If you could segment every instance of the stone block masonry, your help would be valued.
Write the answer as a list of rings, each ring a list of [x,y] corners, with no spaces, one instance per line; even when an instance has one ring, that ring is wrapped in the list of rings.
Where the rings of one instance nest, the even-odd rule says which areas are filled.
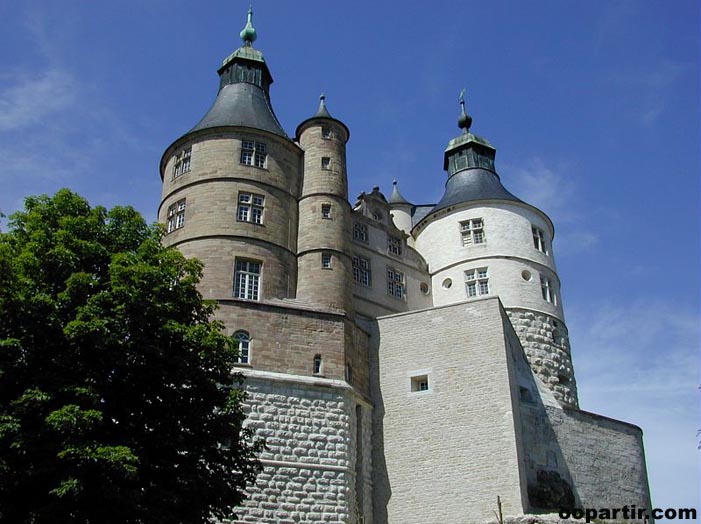
[[[524,349],[531,367],[545,385],[552,390],[557,399],[567,405],[574,407],[578,407],[577,390],[570,352],[568,333],[564,322],[544,313],[529,310],[513,308],[507,308],[507,313]]]
[[[231,523],[318,523],[357,524],[359,515],[365,517],[364,524],[371,524],[370,497],[370,406],[348,386],[340,381],[296,377],[288,375],[248,371],[245,386],[249,396],[246,405],[248,413],[247,425],[253,429],[257,438],[265,439],[266,449],[260,456],[264,469],[259,475],[255,484],[248,489],[248,498],[238,512],[238,518]]]
[[[432,309],[383,317],[377,320],[377,331],[371,335],[371,392],[375,403],[373,433],[375,437],[373,472],[375,522],[404,523],[415,522],[438,523],[478,522],[491,517],[497,495],[504,501],[504,511],[510,514],[520,514],[525,510],[526,496],[519,456],[518,425],[514,417],[514,376],[503,330],[508,323],[497,298],[491,297]],[[421,380],[428,382],[422,391]]]

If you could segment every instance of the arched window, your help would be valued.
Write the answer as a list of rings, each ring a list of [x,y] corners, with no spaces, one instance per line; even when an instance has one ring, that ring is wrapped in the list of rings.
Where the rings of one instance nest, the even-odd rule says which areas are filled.
[[[320,354],[318,354],[314,356],[313,365],[313,373],[316,374],[321,374],[322,370],[322,358]]]
[[[232,336],[236,342],[239,351],[238,362],[244,364],[248,364],[250,361],[250,337],[248,333],[244,331],[238,331]]]

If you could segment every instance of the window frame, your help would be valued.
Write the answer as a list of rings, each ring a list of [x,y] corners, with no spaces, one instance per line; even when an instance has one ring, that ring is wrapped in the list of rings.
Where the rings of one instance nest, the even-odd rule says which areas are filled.
[[[549,255],[549,251],[544,230],[534,225],[531,225],[532,235],[534,247],[537,250],[545,254],[545,255]]]
[[[179,151],[174,157],[173,169],[172,176],[173,180],[191,171],[192,145]]]
[[[387,294],[398,300],[406,301],[406,282],[404,273],[396,268],[388,265],[386,269],[387,287]]]
[[[185,226],[186,198],[183,198],[170,205],[167,211],[167,232],[168,234],[183,228]]]
[[[262,270],[263,262],[244,258],[236,258],[234,264],[234,279],[233,294],[234,298],[245,300],[259,301],[261,294]],[[257,265],[257,271],[251,270]]]
[[[237,357],[237,364],[250,365],[251,361],[251,339],[250,335],[247,331],[243,330],[237,330],[232,336],[233,339],[238,341],[239,354]],[[242,345],[245,341],[245,348],[242,348]]]
[[[333,257],[331,253],[329,252],[322,252],[321,255],[321,267],[322,269],[326,269],[328,270],[333,269]]]
[[[484,219],[480,217],[476,218],[468,219],[459,222],[459,228],[463,247],[481,245],[486,244],[486,240]]]
[[[370,259],[359,255],[352,255],[352,267],[353,281],[367,287],[372,287],[371,268],[371,264]]]
[[[387,250],[388,254],[395,256],[402,256],[402,240],[398,237],[388,234],[387,237]]]
[[[322,219],[331,220],[332,218],[332,205],[330,204],[321,204],[321,217]]]
[[[267,146],[265,142],[260,142],[256,140],[242,139],[241,144],[240,164],[261,169],[267,169],[267,158],[268,160]]]
[[[367,244],[369,241],[369,229],[367,225],[359,222],[354,222],[353,227],[353,240]]]
[[[488,267],[483,267],[475,268],[464,271],[464,278],[467,298],[473,298],[490,294],[489,281],[489,274]]]
[[[236,218],[238,222],[245,222],[259,225],[263,224],[265,204],[265,196],[259,194],[240,191],[238,194]]]
[[[541,273],[540,275],[541,291],[541,295],[543,300],[556,306],[558,305],[557,296],[555,289],[554,281],[548,277]]]

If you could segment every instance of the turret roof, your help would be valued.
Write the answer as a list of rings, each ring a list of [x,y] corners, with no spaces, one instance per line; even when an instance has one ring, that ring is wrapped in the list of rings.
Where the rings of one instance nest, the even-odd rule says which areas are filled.
[[[404,198],[401,194],[399,190],[397,180],[393,180],[393,187],[391,195],[389,199],[389,204],[395,204],[399,205],[404,204],[411,205],[411,203]]]
[[[247,127],[266,131],[287,138],[286,134],[274,113],[268,93],[269,85],[273,82],[262,52],[251,47],[257,36],[252,24],[253,11],[249,7],[246,25],[240,33],[243,44],[224,60],[218,72],[220,76],[220,89],[212,106],[205,115],[189,132],[225,126]]]

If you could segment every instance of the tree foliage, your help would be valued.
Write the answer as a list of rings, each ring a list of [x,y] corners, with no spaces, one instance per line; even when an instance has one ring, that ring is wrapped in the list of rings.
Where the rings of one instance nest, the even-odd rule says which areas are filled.
[[[203,301],[195,286],[201,277],[202,264],[160,244],[162,229],[147,225],[133,208],[91,208],[85,200],[65,189],[55,195],[27,198],[24,210],[9,217],[9,231],[0,233],[0,521],[10,523],[202,523],[213,517],[227,517],[242,500],[242,490],[259,469],[250,433],[243,428],[241,378],[231,373],[237,350],[211,318],[214,306]]]

